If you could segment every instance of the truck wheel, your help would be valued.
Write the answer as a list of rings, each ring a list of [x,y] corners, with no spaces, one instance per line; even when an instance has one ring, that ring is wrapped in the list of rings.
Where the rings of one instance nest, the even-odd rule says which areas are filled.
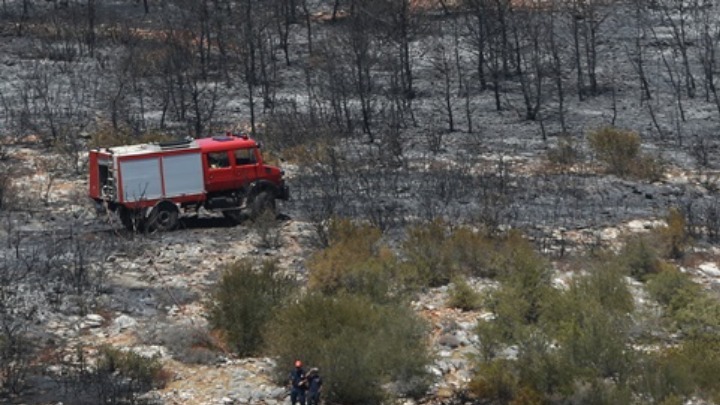
[[[169,203],[162,203],[154,207],[148,219],[146,229],[149,231],[153,231],[164,232],[173,230],[177,227],[179,214],[177,207]]]
[[[268,191],[260,191],[253,199],[251,205],[251,210],[250,214],[251,218],[255,219],[257,218],[266,211],[271,211],[274,215],[276,208],[275,199],[273,194]]]

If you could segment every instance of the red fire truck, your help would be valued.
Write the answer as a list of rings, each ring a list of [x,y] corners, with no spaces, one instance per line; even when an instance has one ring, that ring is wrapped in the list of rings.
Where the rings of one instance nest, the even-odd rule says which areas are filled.
[[[251,218],[267,210],[275,210],[275,199],[288,200],[289,192],[283,178],[284,172],[278,167],[264,164],[259,143],[244,135],[227,134],[222,136],[162,143],[151,143],[94,149],[89,152],[89,195],[100,207],[117,213],[124,226],[131,230],[148,230],[165,231],[174,229],[178,224],[179,216],[187,212],[197,212],[201,207],[210,211],[220,211],[225,217],[239,222],[245,209]]]

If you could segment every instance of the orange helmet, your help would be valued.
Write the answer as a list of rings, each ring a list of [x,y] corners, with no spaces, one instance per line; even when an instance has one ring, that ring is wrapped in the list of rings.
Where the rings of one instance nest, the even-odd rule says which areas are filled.
[[[295,363],[295,367],[302,367],[302,362],[300,360],[296,360]]]

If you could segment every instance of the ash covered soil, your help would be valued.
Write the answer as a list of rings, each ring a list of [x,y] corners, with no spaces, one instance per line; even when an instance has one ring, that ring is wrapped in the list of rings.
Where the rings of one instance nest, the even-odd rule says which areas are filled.
[[[566,131],[559,124],[556,95],[549,95],[541,120],[525,121],[520,87],[510,80],[503,85],[502,110],[496,112],[491,90],[475,91],[469,102],[474,131],[463,120],[465,98],[452,92],[457,129],[449,131],[434,60],[439,44],[428,35],[412,41],[411,54],[417,62],[417,97],[413,102],[416,123],[402,126],[394,154],[388,157],[389,143],[382,135],[371,141],[360,131],[337,138],[335,167],[287,154],[282,162],[293,199],[279,205],[279,218],[270,235],[248,222],[233,226],[217,215],[203,212],[196,218],[184,218],[178,231],[148,235],[127,233],[113,216],[98,215],[86,196],[85,133],[72,161],[48,145],[47,120],[61,116],[35,111],[27,126],[23,101],[43,99],[41,94],[28,91],[44,81],[58,93],[48,99],[64,108],[79,100],[65,97],[82,83],[122,83],[124,79],[108,62],[114,55],[111,47],[100,53],[106,60],[78,57],[72,64],[42,56],[47,49],[4,25],[0,45],[0,73],[2,90],[0,162],[3,174],[10,176],[0,200],[0,256],[5,270],[0,281],[15,288],[6,298],[14,319],[30,319],[26,334],[44,350],[32,360],[43,371],[26,376],[28,389],[8,400],[24,404],[91,403],[92,395],[76,388],[80,382],[63,379],[63,367],[76,365],[82,355],[91,360],[103,343],[160,358],[170,374],[166,388],[145,394],[148,400],[166,404],[285,403],[287,392],[272,381],[273,358],[238,358],[229,350],[206,349],[215,341],[208,330],[204,303],[226,264],[245,258],[276,259],[283,270],[303,283],[308,279],[304,262],[317,247],[316,225],[331,214],[367,221],[382,227],[390,245],[400,242],[404,225],[441,218],[454,223],[522,229],[556,265],[556,283],[561,285],[571,276],[563,257],[595,247],[615,246],[627,234],[652,232],[662,226],[669,208],[681,208],[701,224],[719,206],[718,112],[704,97],[682,98],[685,117],[681,120],[663,56],[668,57],[667,28],[646,37],[647,77],[655,92],[652,100],[641,100],[638,80],[627,45],[636,39],[631,13],[618,9],[608,13],[602,25],[598,78],[608,88],[589,98],[567,97],[564,108]],[[472,372],[468,355],[477,352],[476,319],[490,315],[482,311],[460,311],[446,306],[448,286],[423,291],[411,305],[432,324],[433,374],[437,376],[425,403],[439,403],[467,384]],[[644,152],[664,162],[664,173],[658,180],[644,181],[611,176],[587,147],[586,133],[610,124],[639,132]],[[298,44],[297,61],[279,72],[278,105],[309,109],[303,69],[304,27],[294,25],[290,37]],[[214,118],[206,127],[226,129],[246,125],[250,117],[244,89],[220,87]],[[700,239],[684,269],[711,291],[720,289],[720,246]],[[82,105],[93,106],[84,121],[109,121],[107,111],[99,111],[117,88],[93,92],[88,84]],[[547,156],[566,138],[567,132],[582,158],[568,165],[553,164]],[[145,129],[153,129],[161,113],[157,103],[142,107],[136,98],[126,106],[128,116],[146,114]],[[140,19],[142,12],[119,1],[106,4]],[[268,132],[259,131],[258,138],[271,147],[283,145]],[[344,26],[327,26],[317,35],[326,40]],[[473,53],[466,46],[458,55],[468,66],[473,64]],[[492,280],[472,279],[473,286],[481,291],[494,285]],[[572,89],[574,73],[568,62],[566,85]],[[193,125],[183,121],[170,129],[185,131]],[[309,146],[316,141],[310,128],[304,128]],[[69,125],[77,133],[91,131],[83,125]]]

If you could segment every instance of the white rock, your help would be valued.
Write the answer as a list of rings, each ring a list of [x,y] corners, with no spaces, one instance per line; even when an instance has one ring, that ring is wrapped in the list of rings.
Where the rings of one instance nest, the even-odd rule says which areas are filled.
[[[719,269],[717,263],[711,262],[707,262],[698,266],[700,270],[708,276],[720,278],[720,267]]]
[[[100,327],[103,323],[105,320],[105,318],[98,314],[90,314],[85,317],[81,324],[81,327],[89,328],[93,328]]]
[[[113,323],[113,330],[119,332],[124,330],[130,328],[134,327],[137,323],[135,319],[129,316],[123,314],[115,319]]]

